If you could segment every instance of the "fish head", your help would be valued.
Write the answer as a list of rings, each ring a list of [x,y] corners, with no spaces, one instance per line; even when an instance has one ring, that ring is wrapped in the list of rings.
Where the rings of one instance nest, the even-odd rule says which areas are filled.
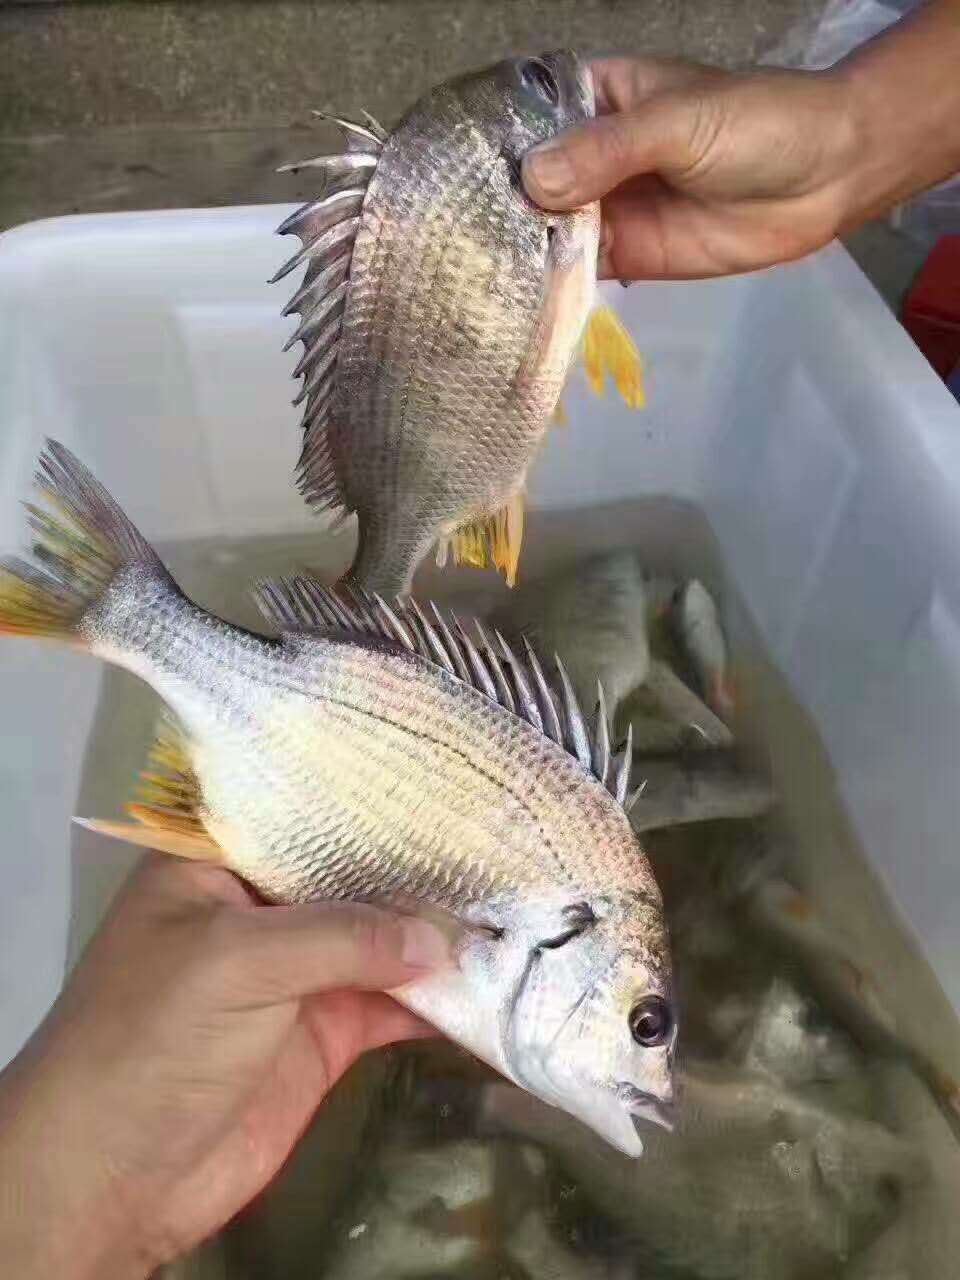
[[[512,989],[503,1051],[510,1074],[530,1092],[576,1116],[621,1151],[636,1158],[643,1153],[642,1128],[647,1121],[672,1129],[673,1063],[677,1034],[667,935],[658,892],[619,900],[595,896],[567,906],[554,920],[555,934],[543,936],[543,919],[526,932],[524,965]]]
[[[459,100],[465,114],[485,130],[498,134],[508,143],[509,149],[518,159],[529,148],[552,137],[567,127],[595,116],[595,97],[592,76],[588,65],[571,51],[560,50],[529,57],[514,57],[451,81],[444,89]]]

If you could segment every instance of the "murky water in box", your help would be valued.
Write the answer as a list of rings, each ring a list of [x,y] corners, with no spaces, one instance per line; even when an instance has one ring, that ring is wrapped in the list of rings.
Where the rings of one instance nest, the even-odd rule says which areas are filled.
[[[948,1280],[960,1265],[960,1145],[943,1114],[950,1077],[960,1076],[960,1027],[936,981],[898,926],[845,818],[825,754],[812,727],[760,649],[745,613],[725,589],[711,537],[699,513],[677,502],[645,502],[530,516],[521,571],[529,581],[583,553],[630,546],[653,572],[701,577],[722,599],[738,694],[737,753],[743,770],[767,774],[781,801],[774,815],[761,820],[698,823],[645,837],[667,903],[681,1004],[682,1094],[677,1132],[651,1129],[643,1160],[624,1159],[567,1117],[510,1088],[458,1050],[438,1042],[371,1055],[356,1065],[323,1106],[310,1132],[276,1182],[215,1241],[169,1272],[170,1276],[366,1280],[429,1277],[571,1279],[772,1280]],[[258,622],[244,589],[254,579],[308,566],[331,581],[349,561],[353,534],[189,544],[164,549],[176,577],[196,602],[249,627]],[[158,700],[132,677],[108,671],[81,784],[77,812],[110,817],[122,805],[155,725]],[[74,954],[130,861],[97,847],[85,849],[77,867]],[[493,575],[429,569],[418,579],[418,593],[482,614],[508,594]]]

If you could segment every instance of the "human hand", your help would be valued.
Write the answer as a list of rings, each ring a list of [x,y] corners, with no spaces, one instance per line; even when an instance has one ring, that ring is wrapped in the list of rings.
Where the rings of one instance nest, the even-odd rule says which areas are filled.
[[[448,942],[431,925],[357,905],[262,906],[238,880],[222,869],[151,856],[121,896],[40,1032],[0,1080],[0,1255],[18,1280],[142,1277],[215,1232],[276,1174],[328,1090],[361,1053],[390,1042],[431,1033],[429,1028],[383,993],[451,960]]]
[[[600,278],[683,278],[712,276],[757,268],[800,256],[828,242],[841,229],[851,204],[851,182],[860,135],[842,74],[772,71],[738,74],[676,60],[613,58],[592,64],[599,116],[530,151],[523,161],[523,180],[530,197],[548,209],[570,209],[601,197],[603,215]]]

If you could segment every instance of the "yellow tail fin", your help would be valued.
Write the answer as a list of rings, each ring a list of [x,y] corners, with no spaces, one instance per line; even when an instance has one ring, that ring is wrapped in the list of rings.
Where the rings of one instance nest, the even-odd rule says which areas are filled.
[[[67,448],[50,440],[38,462],[35,484],[50,510],[27,504],[28,520],[33,532],[33,562],[15,558],[0,559],[0,633],[69,639],[86,610],[102,594],[119,569],[137,561],[162,570],[158,557],[103,487]]]

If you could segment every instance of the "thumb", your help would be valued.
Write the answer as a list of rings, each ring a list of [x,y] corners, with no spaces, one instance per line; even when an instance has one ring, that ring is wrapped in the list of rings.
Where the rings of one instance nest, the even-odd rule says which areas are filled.
[[[229,976],[229,1003],[234,1007],[256,1007],[296,999],[310,994],[350,989],[382,991],[398,987],[429,971],[454,963],[452,940],[430,922],[410,916],[398,916],[365,904],[319,903],[294,906],[264,906],[231,913],[224,967]]]
[[[521,166],[526,191],[535,202],[548,209],[572,209],[601,198],[627,179],[646,173],[658,173],[666,177],[679,176],[700,161],[711,131],[704,128],[706,101],[702,93],[681,92],[661,95],[633,111],[604,116],[571,128],[526,153]]]

